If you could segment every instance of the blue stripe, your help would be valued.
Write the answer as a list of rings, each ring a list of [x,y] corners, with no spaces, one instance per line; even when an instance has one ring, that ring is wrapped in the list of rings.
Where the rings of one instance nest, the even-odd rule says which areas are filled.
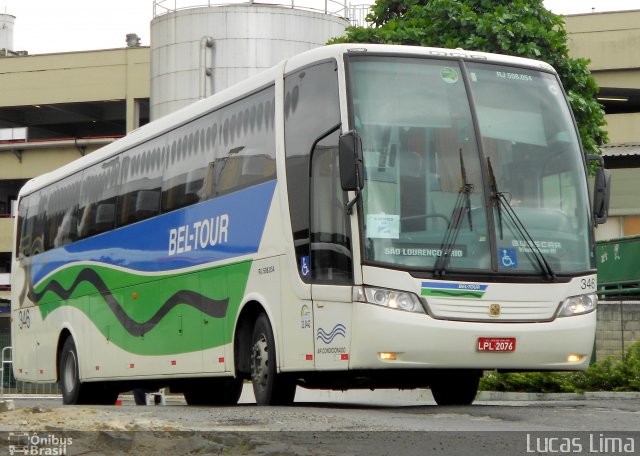
[[[422,288],[443,289],[454,289],[458,290],[479,291],[485,291],[489,285],[483,284],[472,284],[453,282],[422,282]]]
[[[79,261],[92,261],[144,272],[155,272],[170,271],[236,257],[257,252],[261,240],[276,184],[275,180],[178,210],[122,228],[86,239],[33,257],[32,271],[34,284],[38,283],[44,276],[61,267]],[[225,214],[228,218],[226,241],[211,245],[204,236],[203,223],[209,224]],[[180,229],[182,235],[180,240],[177,235]],[[171,241],[173,232],[173,253]]]

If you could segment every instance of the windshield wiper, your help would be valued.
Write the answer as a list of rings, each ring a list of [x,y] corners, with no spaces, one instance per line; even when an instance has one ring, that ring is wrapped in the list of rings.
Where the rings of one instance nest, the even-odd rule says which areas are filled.
[[[497,213],[500,235],[500,239],[503,239],[502,209],[518,232],[519,236],[524,240],[543,274],[547,280],[554,280],[556,276],[550,265],[521,220],[516,213],[503,192],[498,191],[495,175],[492,167],[490,158],[487,158],[489,181],[491,196],[491,200],[495,202]]]
[[[434,276],[441,279],[445,273],[450,261],[452,252],[460,230],[462,226],[465,212],[466,212],[470,229],[473,231],[471,213],[471,202],[470,195],[473,191],[473,185],[468,182],[462,152],[460,148],[460,160],[462,184],[458,192],[458,195],[453,209],[451,215],[450,221],[444,236],[440,249],[440,254],[437,259],[434,266]]]

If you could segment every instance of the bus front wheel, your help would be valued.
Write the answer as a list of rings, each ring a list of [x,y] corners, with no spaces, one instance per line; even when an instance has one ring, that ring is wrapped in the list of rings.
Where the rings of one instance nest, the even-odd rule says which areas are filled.
[[[274,335],[267,315],[263,313],[257,317],[253,332],[250,358],[251,368],[251,376],[255,398],[257,405],[290,405],[294,400],[296,384],[294,379],[284,374],[277,374],[277,356]]]
[[[478,390],[481,372],[471,371],[450,371],[436,377],[432,382],[430,387],[433,397],[438,405],[471,405],[476,397]]]

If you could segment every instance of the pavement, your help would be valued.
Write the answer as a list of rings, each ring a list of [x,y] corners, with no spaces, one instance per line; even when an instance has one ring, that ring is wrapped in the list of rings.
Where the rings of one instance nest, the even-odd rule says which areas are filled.
[[[300,403],[322,403],[359,404],[382,406],[415,406],[435,403],[430,391],[426,389],[402,390],[353,390],[343,391],[321,390],[311,390],[298,387],[295,402]],[[528,393],[481,391],[476,398],[475,403],[518,401],[532,402],[539,401],[569,401],[592,400],[640,400],[640,392],[596,392],[574,393]],[[61,400],[61,395],[5,394],[0,397],[0,408],[3,401],[22,399],[42,399]],[[255,400],[251,386],[248,382],[244,388],[238,404],[254,404]],[[183,395],[165,395],[166,404],[174,405],[185,405]],[[119,399],[120,405],[130,405],[134,403],[133,396],[129,394],[121,394]]]

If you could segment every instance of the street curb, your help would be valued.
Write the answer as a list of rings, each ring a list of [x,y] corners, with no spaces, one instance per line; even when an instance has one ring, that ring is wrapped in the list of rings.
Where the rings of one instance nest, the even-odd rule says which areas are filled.
[[[530,393],[508,392],[484,391],[480,391],[476,397],[476,401],[547,401],[592,400],[636,400],[640,399],[640,392],[596,392],[574,393]]]

